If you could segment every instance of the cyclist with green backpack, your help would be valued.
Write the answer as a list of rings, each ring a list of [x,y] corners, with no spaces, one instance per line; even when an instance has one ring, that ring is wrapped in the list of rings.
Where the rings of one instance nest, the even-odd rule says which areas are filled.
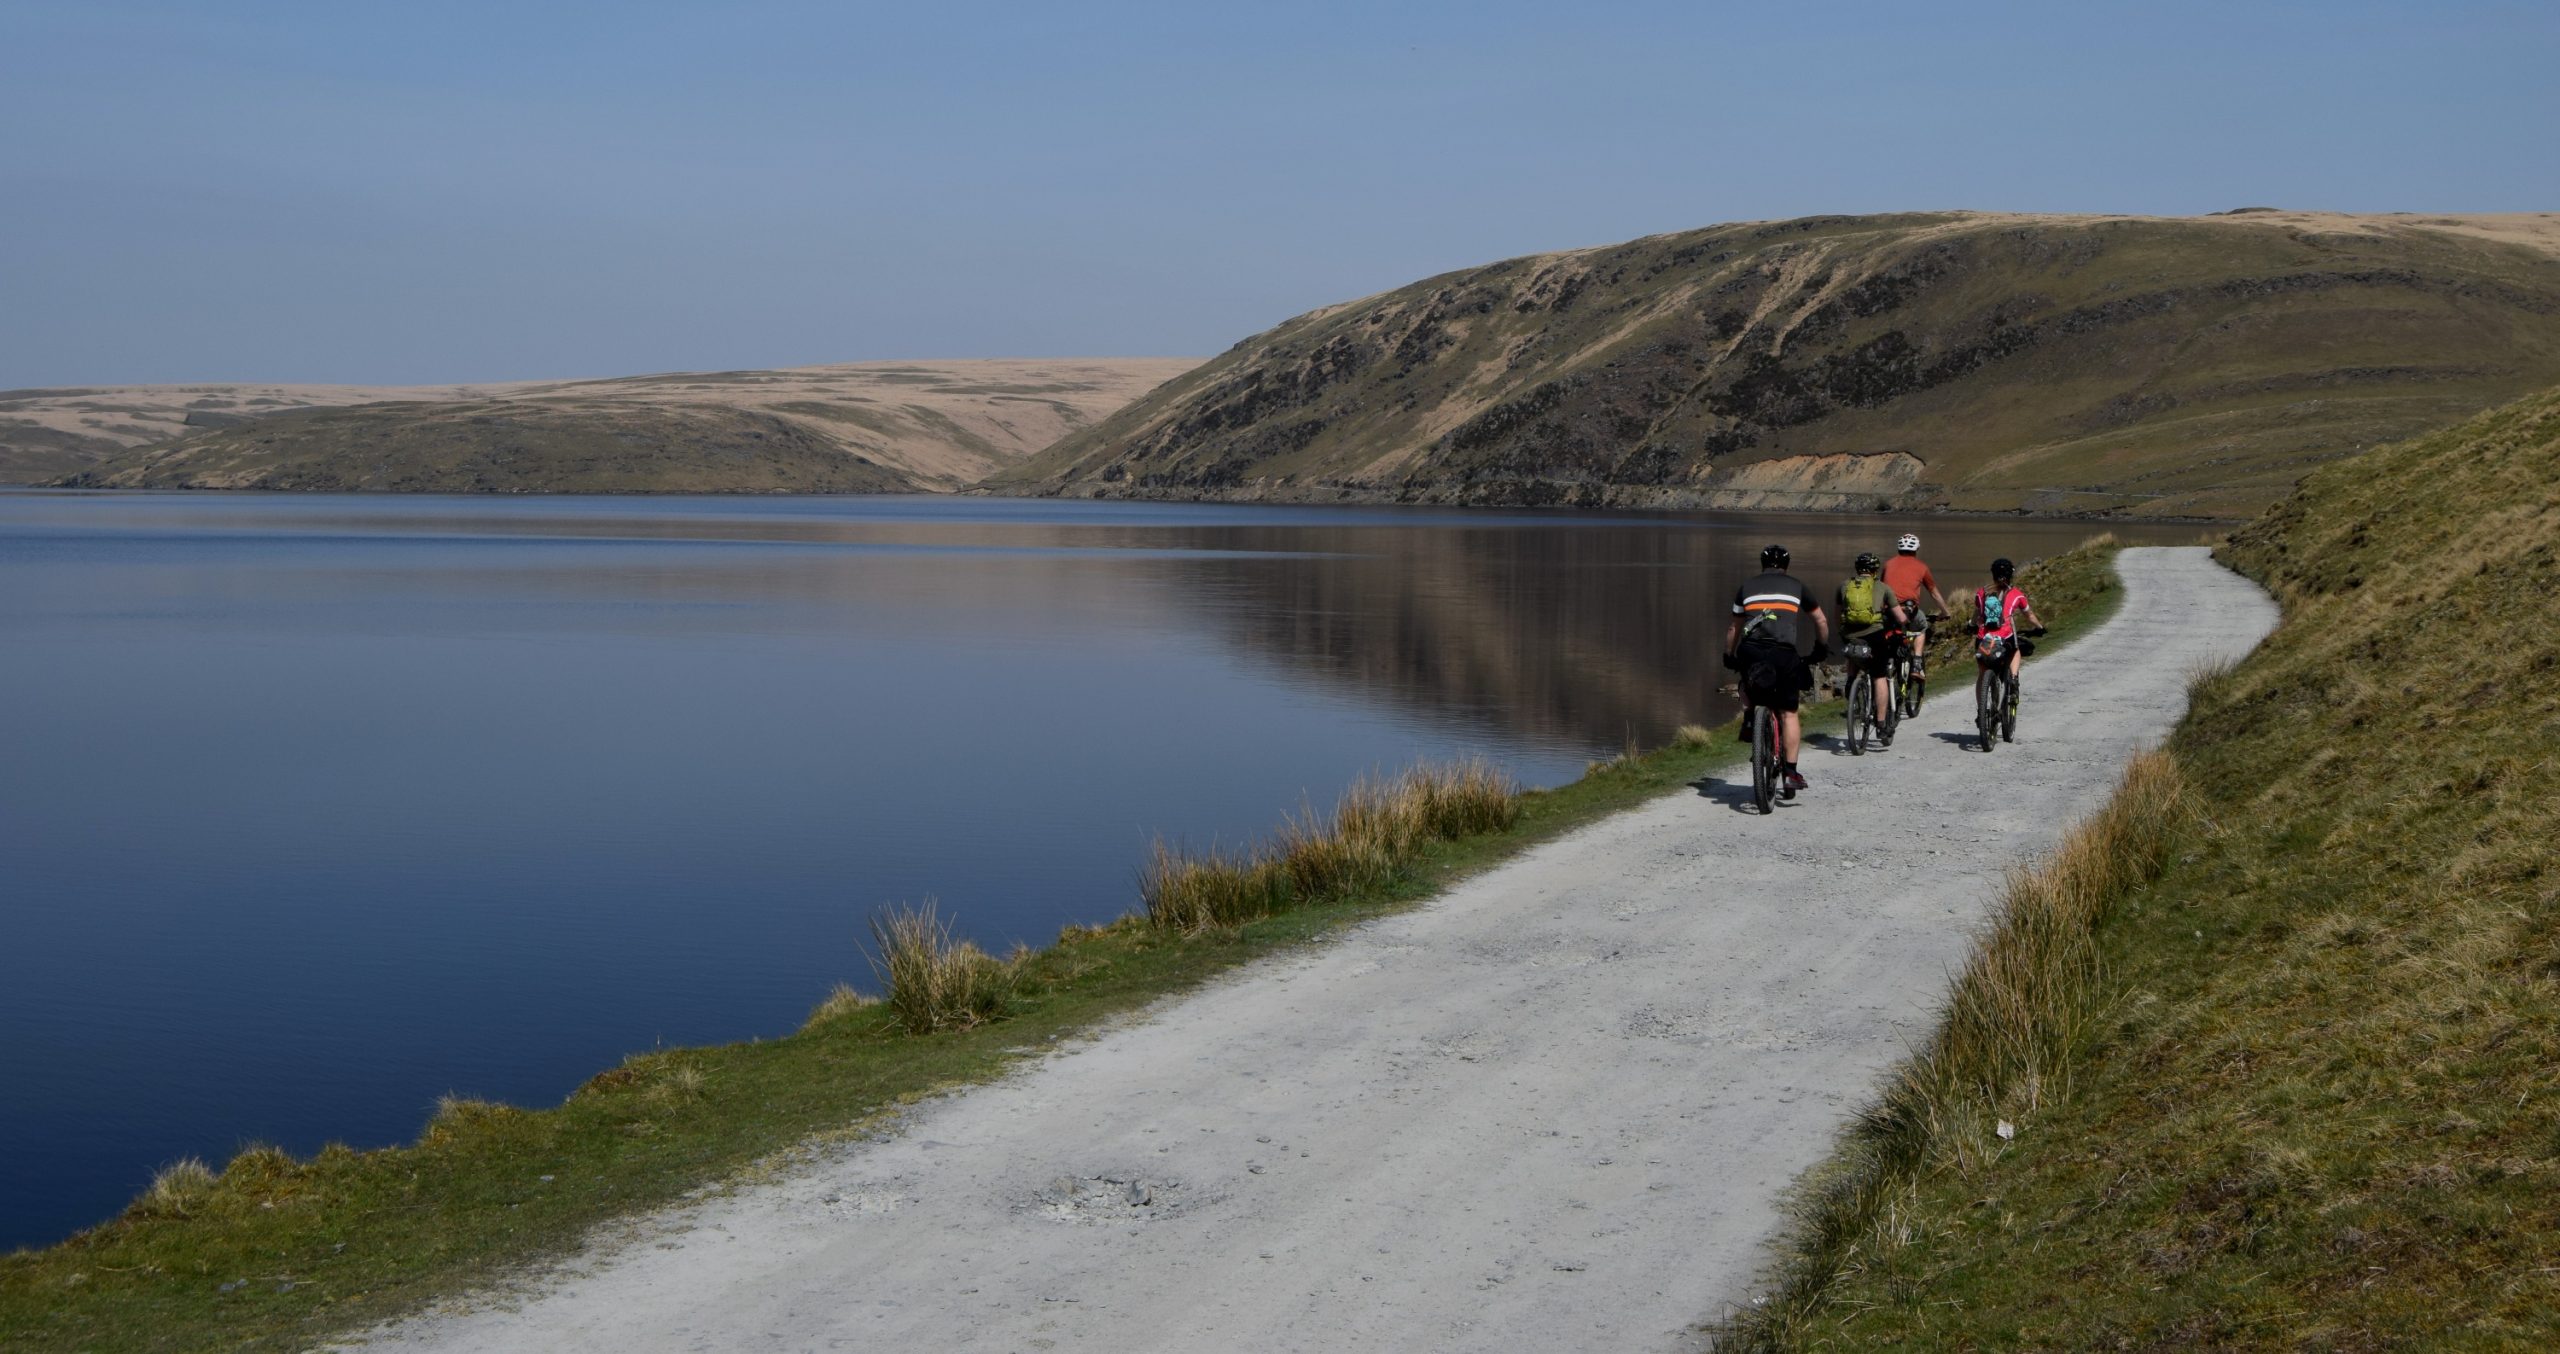
[[[1910,607],[1881,577],[1882,561],[1873,551],[1857,556],[1854,573],[1835,593],[1835,609],[1842,619],[1842,650],[1850,682],[1864,678],[1872,680],[1878,745],[1889,747],[1892,741],[1892,700],[1889,677],[1892,646],[1901,642],[1902,633],[1911,620]]]

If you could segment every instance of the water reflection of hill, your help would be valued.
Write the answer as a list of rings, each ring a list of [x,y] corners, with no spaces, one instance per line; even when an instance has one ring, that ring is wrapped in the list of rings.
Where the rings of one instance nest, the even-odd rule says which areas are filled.
[[[1754,517],[1712,521],[1642,520],[1621,523],[1455,526],[1224,528],[1191,545],[1242,553],[1180,563],[1192,582],[1178,594],[1254,659],[1431,717],[1488,725],[1509,734],[1609,750],[1630,738],[1654,744],[1683,722],[1729,718],[1736,708],[1717,657],[1733,588],[1756,569],[1757,550],[1776,534],[1796,551],[1797,573],[1826,594],[1861,549],[1886,548],[1901,524],[1857,520]],[[1998,552],[2024,559],[2070,547],[2091,530],[2079,522],[1982,522],[1929,523],[1938,557],[1972,569]],[[2171,528],[2163,538],[2189,539],[2193,529]]]
[[[1569,516],[1456,512],[894,500],[515,502],[458,509],[432,501],[313,500],[239,502],[223,514],[227,532],[350,534],[385,544],[408,538],[521,544],[489,554],[439,552],[437,589],[472,571],[484,593],[562,604],[557,623],[584,628],[886,630],[964,644],[1039,631],[1105,644],[1167,625],[1198,630],[1288,678],[1455,727],[1596,751],[1661,739],[1680,723],[1732,715],[1717,654],[1730,594],[1773,538],[1795,549],[1798,575],[1826,593],[1856,555],[1917,526],[1952,590],[1996,553],[2025,559],[2074,545],[2093,528],[2074,521],[1766,514]],[[138,498],[99,505],[98,518],[140,529],[183,504]],[[2195,527],[2119,527],[2131,539],[2192,540]],[[803,547],[772,552],[719,550],[721,545]],[[678,544],[712,548],[673,557],[659,548]],[[346,584],[321,576],[304,585],[325,592]],[[401,587],[395,572],[365,586]]]
[[[1647,529],[1415,529],[1286,532],[1297,558],[1223,557],[1186,566],[1206,586],[1188,590],[1189,600],[1243,652],[1294,674],[1386,700],[1433,719],[1495,726],[1507,734],[1602,747],[1633,737],[1653,741],[1684,720],[1698,718],[1721,671],[1707,627],[1716,590],[1715,541],[1703,533]],[[1285,548],[1276,540],[1247,549]]]

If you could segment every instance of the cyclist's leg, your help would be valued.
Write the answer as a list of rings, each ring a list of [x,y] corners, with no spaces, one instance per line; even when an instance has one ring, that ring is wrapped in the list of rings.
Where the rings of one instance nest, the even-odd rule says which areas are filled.
[[[1783,748],[1782,761],[1791,768],[1796,764],[1800,756],[1801,734],[1801,724],[1799,711],[1780,711],[1778,715],[1781,727]]]

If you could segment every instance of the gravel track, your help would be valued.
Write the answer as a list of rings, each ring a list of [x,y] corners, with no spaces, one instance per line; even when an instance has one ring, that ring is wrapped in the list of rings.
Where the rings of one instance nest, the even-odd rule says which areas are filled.
[[[895,1134],[620,1230],[521,1293],[479,1296],[372,1333],[365,1347],[446,1350],[1357,1350],[1673,1348],[1747,1292],[1782,1221],[1781,1196],[1929,1023],[2008,869],[2046,850],[2107,795],[2128,756],[2166,735],[2198,666],[2243,655],[2276,623],[2273,603],[2197,549],[2135,548],[2120,556],[2128,601],[2110,622],[2027,669],[2020,741],[1987,757],[1970,746],[1970,691],[1947,689],[1885,750],[1858,759],[1808,746],[1809,794],[1767,819],[1747,810],[1747,786],[1711,781],[1541,845],[1424,907],[1242,970],[989,1085],[919,1107]]]

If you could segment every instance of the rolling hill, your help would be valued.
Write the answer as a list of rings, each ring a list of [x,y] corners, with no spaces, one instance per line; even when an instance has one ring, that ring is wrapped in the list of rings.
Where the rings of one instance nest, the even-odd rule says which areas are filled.
[[[2278,499],[2311,466],[2436,427],[2560,379],[2560,216],[2363,216],[2246,209],[2203,219],[1932,213],[1737,224],[1490,264],[1304,315],[1263,333],[985,482],[991,492],[1137,497],[1762,508],[1935,508],[2149,516],[2243,517]]]
[[[957,489],[1082,427],[1195,363],[1182,359],[1062,359],[865,363],[778,370],[680,373],[612,379],[417,388],[267,385],[97,387],[0,392],[0,482],[46,480],[95,487],[637,492],[849,492]]]

